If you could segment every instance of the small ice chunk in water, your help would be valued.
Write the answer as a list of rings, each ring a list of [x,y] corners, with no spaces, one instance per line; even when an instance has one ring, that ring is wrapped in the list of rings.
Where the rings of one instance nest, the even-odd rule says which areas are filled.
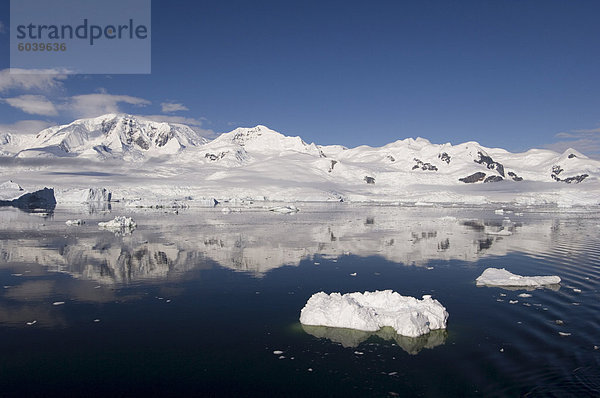
[[[279,355],[283,354],[283,351],[279,350],[276,350],[274,351],[273,352],[274,355]]]
[[[511,304],[515,304],[518,303],[518,300],[509,300],[510,305]]]
[[[533,295],[526,293],[522,293],[518,295],[518,297],[525,298],[533,297],[531,296]]]
[[[357,273],[355,272],[353,273],[351,273],[350,276],[357,276]]]
[[[563,332],[559,332],[558,331],[559,335],[564,336],[569,336],[572,334],[570,333]]]
[[[121,216],[117,216],[112,220],[105,222],[99,222],[98,224],[99,228],[113,231],[124,230],[133,230],[138,226],[135,222],[131,217]]]
[[[583,291],[581,289],[575,288],[572,290],[577,293],[581,293]]]
[[[37,320],[35,320],[33,321],[25,323],[29,326],[33,325],[37,323]]]
[[[76,219],[72,220],[68,220],[64,223],[68,226],[76,226],[84,224],[84,222],[80,219]]]
[[[269,211],[277,213],[288,214],[296,213],[300,211],[296,206],[292,205],[288,206],[281,206],[270,208]]]
[[[502,269],[494,268],[487,268],[476,280],[477,286],[497,286],[520,287],[540,287],[546,285],[551,285],[560,283],[561,279],[557,276],[521,276],[512,273],[503,268]]]
[[[65,302],[63,301],[56,301],[58,302],[53,302],[52,306],[53,304],[53,306],[57,306],[65,304]]]
[[[364,355],[364,352],[356,351],[355,350],[354,354],[359,355]]]

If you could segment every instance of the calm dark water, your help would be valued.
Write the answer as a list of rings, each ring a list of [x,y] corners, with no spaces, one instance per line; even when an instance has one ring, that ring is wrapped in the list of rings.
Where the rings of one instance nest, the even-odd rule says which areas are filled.
[[[583,212],[533,208],[513,209],[498,215],[493,208],[415,208],[337,205],[300,205],[300,214],[282,215],[255,208],[223,215],[219,208],[179,210],[179,214],[157,210],[136,210],[114,207],[111,212],[83,209],[59,209],[44,217],[6,208],[0,210],[0,390],[2,396],[61,395],[329,396],[600,396],[600,314],[599,293],[600,261],[600,219],[596,210]],[[297,320],[304,303],[315,291],[344,292],[392,289],[404,295],[432,294],[450,313],[447,331],[416,339],[402,338],[388,331],[372,334],[347,330],[303,327]],[[563,279],[559,289],[513,290],[475,286],[475,279],[486,267],[502,267],[521,275],[558,275]],[[139,227],[130,234],[98,230],[97,223],[118,215],[132,215]],[[66,219],[85,219],[84,226],[65,226]],[[503,227],[511,236],[495,235]]]

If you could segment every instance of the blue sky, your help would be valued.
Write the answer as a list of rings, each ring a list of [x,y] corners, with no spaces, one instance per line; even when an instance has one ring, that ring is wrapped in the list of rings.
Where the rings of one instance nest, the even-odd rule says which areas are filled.
[[[9,67],[9,1],[2,1],[0,11],[0,65],[0,129],[24,132],[45,124],[69,122],[78,117],[95,116],[111,110],[187,122],[209,134],[223,133],[239,126],[263,124],[287,135],[300,135],[305,141],[326,144],[379,146],[402,138],[422,136],[435,143],[477,141],[485,146],[520,151],[537,146],[560,150],[570,146],[595,157],[600,153],[600,1],[507,0],[489,1],[388,1],[370,2],[348,1],[179,1],[153,0],[152,5],[152,73],[148,75],[74,75],[40,79],[25,84],[10,77],[4,70]]]

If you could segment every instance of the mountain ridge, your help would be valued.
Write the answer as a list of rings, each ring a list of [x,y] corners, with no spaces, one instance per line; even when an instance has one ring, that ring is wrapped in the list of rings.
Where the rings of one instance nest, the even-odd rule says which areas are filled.
[[[525,196],[535,202],[536,190],[548,192],[548,201],[563,201],[564,186],[578,186],[577,191],[585,194],[569,193],[569,198],[581,196],[594,203],[593,193],[600,189],[600,163],[572,149],[561,153],[543,149],[533,149],[520,153],[512,153],[500,148],[487,148],[474,141],[453,145],[449,143],[435,144],[422,137],[401,139],[380,147],[361,146],[349,148],[339,145],[319,145],[305,142],[301,137],[289,137],[261,125],[249,128],[238,128],[209,141],[201,137],[191,128],[181,124],[156,122],[136,116],[121,114],[108,114],[96,118],[80,119],[68,124],[44,129],[32,138],[16,140],[6,134],[0,142],[0,152],[6,158],[12,158],[22,162],[41,157],[36,170],[5,167],[2,171],[3,178],[21,182],[20,175],[32,181],[36,180],[35,171],[52,175],[45,163],[63,159],[61,175],[71,177],[51,180],[59,184],[74,184],[85,189],[90,182],[77,177],[68,159],[82,159],[76,165],[90,170],[84,172],[94,177],[96,186],[123,190],[124,197],[142,192],[149,183],[158,184],[162,196],[174,196],[167,187],[175,185],[182,187],[179,191],[199,192],[219,198],[254,197],[287,200],[340,200],[345,199],[382,201],[411,198],[424,186],[429,187],[426,200],[492,200],[490,191],[501,191],[515,201]],[[466,193],[464,186],[486,186],[475,193]],[[448,193],[434,199],[436,190]],[[107,162],[120,173],[111,172]],[[493,200],[500,200],[497,194]]]

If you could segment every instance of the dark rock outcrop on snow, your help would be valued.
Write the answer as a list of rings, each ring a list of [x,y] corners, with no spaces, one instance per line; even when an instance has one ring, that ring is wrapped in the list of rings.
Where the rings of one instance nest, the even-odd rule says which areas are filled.
[[[558,181],[561,180],[556,177],[561,173],[565,170],[561,168],[560,165],[554,165],[552,168],[552,170],[551,177],[556,180]]]
[[[366,176],[365,175],[364,180],[367,184],[375,184],[375,179],[374,177]]]
[[[493,175],[488,177],[484,180],[484,183],[498,182],[503,181],[503,179],[502,177]]]
[[[412,170],[419,169],[419,168],[424,171],[438,171],[438,168],[430,163],[426,163],[420,160],[421,159],[413,158],[416,163],[412,168]]]
[[[333,171],[334,167],[338,162],[335,160],[331,160],[330,168],[329,168],[328,172],[332,173],[331,172]]]
[[[579,175],[571,177],[566,178],[561,180],[562,179],[558,179],[557,181],[561,181],[567,183],[579,183],[581,182],[589,176],[588,174],[581,174],[583,175]]]
[[[474,183],[482,181],[485,179],[486,174],[482,172],[477,172],[473,174],[463,178],[460,178],[459,181],[466,183]]]
[[[589,176],[588,174],[583,174],[562,179],[558,176],[565,170],[559,166],[561,165],[555,165],[552,167],[551,178],[558,182],[563,182],[571,184],[572,183],[579,183],[581,182]],[[577,157],[573,154],[570,154],[568,158]]]
[[[485,155],[481,152],[478,152],[479,159],[478,160],[474,160],[475,163],[481,164],[485,164],[487,168],[491,170],[495,170],[503,177],[505,176],[504,171],[504,166],[501,164],[497,162],[493,161],[493,159],[489,156]]]
[[[451,159],[450,155],[449,155],[445,152],[438,154],[438,158],[444,161],[448,164],[450,163]]]
[[[519,176],[515,173],[511,171],[507,173],[509,177],[510,177],[515,181],[520,182],[518,181],[523,181],[523,178]]]
[[[222,152],[218,154],[207,153],[205,154],[205,158],[207,158],[212,161],[216,161],[226,156],[227,152]]]

